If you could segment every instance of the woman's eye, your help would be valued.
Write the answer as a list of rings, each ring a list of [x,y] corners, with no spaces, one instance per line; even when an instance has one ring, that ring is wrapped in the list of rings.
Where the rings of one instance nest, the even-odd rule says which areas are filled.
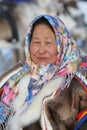
[[[39,44],[39,42],[32,42],[32,44]]]
[[[47,45],[51,45],[53,43],[51,42],[46,42]]]
[[[35,42],[33,43],[39,44],[39,42]]]

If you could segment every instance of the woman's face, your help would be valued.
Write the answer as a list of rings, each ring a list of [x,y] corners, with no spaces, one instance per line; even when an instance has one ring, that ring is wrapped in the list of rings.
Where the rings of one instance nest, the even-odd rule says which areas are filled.
[[[36,63],[36,64],[43,65],[52,64],[50,63],[55,64],[56,64],[57,54],[57,47],[56,42],[55,35],[51,29],[47,25],[41,24],[39,25],[37,25],[34,30],[33,33],[30,45],[30,53],[32,61]]]

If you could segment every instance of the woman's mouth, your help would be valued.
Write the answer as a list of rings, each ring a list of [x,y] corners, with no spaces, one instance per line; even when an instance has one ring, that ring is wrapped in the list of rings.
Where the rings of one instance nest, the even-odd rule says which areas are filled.
[[[39,62],[46,62],[50,59],[48,57],[38,57]]]

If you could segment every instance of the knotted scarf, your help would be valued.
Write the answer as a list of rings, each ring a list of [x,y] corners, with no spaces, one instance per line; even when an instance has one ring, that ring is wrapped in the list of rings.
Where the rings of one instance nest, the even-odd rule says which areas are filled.
[[[76,72],[78,67],[80,63],[80,53],[72,36],[68,31],[64,23],[58,17],[54,17],[47,15],[41,15],[37,17],[30,23],[26,36],[25,46],[26,62],[27,66],[28,64],[27,70],[28,68],[30,72],[32,76],[31,75],[31,80],[29,84],[28,90],[30,94],[29,95],[29,96],[31,95],[32,96],[32,88],[34,89],[35,88],[41,88],[43,85],[45,83],[52,79],[56,76],[58,76],[57,77],[61,75],[62,76],[73,74]],[[54,31],[56,37],[57,53],[56,65],[50,64],[46,65],[48,66],[39,65],[35,64],[31,59],[31,57],[29,51],[30,42],[31,30],[33,26],[33,25],[37,20],[41,18],[42,17],[46,18],[52,27]],[[28,102],[29,98],[28,96],[27,100]],[[33,83],[33,87],[31,88],[31,87]]]

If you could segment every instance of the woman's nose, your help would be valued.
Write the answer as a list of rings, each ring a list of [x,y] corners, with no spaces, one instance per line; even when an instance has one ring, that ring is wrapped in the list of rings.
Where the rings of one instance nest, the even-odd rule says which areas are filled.
[[[40,53],[44,53],[46,51],[46,47],[44,43],[41,43],[39,47],[39,51]]]

